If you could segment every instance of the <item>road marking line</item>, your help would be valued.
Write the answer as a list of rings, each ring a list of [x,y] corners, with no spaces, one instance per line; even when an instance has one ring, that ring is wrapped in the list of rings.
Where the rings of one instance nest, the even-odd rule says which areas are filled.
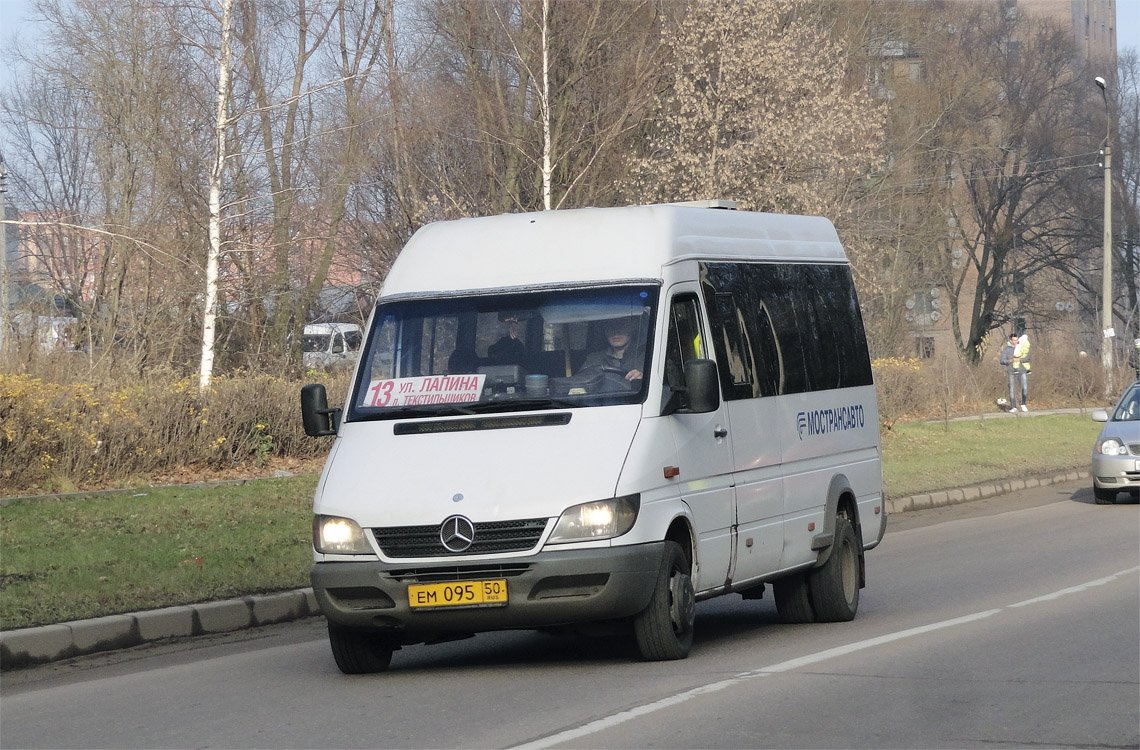
[[[578,727],[516,746],[511,750],[538,750],[585,737],[619,725],[629,721],[685,702],[693,698],[717,692],[753,679],[787,672],[838,657],[912,637],[981,620],[997,614],[1004,610],[1026,606],[1030,604],[1053,600],[1109,583],[1121,577],[1140,571],[1138,566],[1089,582],[1001,608],[988,610],[923,626],[908,629],[799,657],[765,667],[741,673],[727,679],[701,686],[596,720]]]
[[[1129,569],[1123,570],[1100,579],[1099,579],[1028,600],[1010,605],[1007,605],[1011,608],[1017,608],[1047,601],[1052,601],[1069,594],[1078,593],[1094,587],[1104,585],[1110,583],[1118,578],[1135,572],[1140,571],[1140,566]]]

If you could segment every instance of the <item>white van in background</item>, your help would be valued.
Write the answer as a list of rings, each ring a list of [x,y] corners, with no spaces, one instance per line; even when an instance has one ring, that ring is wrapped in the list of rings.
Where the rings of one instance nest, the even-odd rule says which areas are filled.
[[[697,602],[729,593],[759,599],[770,582],[780,616],[786,622],[845,621],[855,616],[864,579],[864,552],[878,545],[885,531],[877,405],[864,331],[848,261],[833,226],[826,218],[740,212],[716,207],[661,205],[516,214],[437,223],[420,228],[397,259],[375,306],[344,409],[329,409],[323,385],[304,386],[300,403],[308,435],[337,435],[315,494],[312,587],[326,619],[334,659],[343,673],[381,672],[399,647],[500,629],[632,630],[643,659],[684,659],[691,647]]]
[[[362,340],[362,331],[359,325],[347,323],[317,323],[305,325],[302,342],[302,352],[303,364],[307,368],[350,366],[355,363]]]

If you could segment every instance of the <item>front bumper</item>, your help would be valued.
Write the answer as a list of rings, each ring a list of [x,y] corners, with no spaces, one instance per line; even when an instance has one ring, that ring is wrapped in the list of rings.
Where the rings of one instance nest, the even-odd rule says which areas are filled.
[[[647,607],[656,582],[664,550],[663,541],[649,544],[581,550],[543,552],[528,558],[423,564],[389,563],[373,560],[358,562],[316,562],[311,569],[312,586],[320,608],[330,623],[346,627],[382,631],[394,641],[407,644],[433,640],[453,635],[507,629],[526,629],[569,625],[632,616]],[[505,606],[461,608],[412,609],[407,598],[410,584],[499,579],[507,580],[508,602]]]
[[[1133,492],[1133,494],[1140,493],[1140,456],[1133,455],[1113,456],[1106,456],[1099,454],[1094,454],[1092,458],[1092,473],[1095,486],[1102,489]]]

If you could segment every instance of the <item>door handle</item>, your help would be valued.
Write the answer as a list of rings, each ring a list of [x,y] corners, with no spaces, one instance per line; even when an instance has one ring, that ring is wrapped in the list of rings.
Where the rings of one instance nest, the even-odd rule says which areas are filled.
[[[727,436],[728,432],[726,428],[721,427],[717,427],[713,432],[714,438],[723,438]]]

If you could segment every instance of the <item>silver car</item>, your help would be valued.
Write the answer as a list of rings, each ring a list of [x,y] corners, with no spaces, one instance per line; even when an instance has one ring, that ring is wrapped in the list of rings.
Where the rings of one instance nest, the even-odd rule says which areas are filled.
[[[1094,421],[1106,423],[1095,443],[1092,458],[1093,490],[1096,504],[1113,504],[1121,492],[1129,492],[1134,499],[1140,498],[1140,379],[1127,388],[1110,414],[1102,409],[1094,410],[1091,415]]]

